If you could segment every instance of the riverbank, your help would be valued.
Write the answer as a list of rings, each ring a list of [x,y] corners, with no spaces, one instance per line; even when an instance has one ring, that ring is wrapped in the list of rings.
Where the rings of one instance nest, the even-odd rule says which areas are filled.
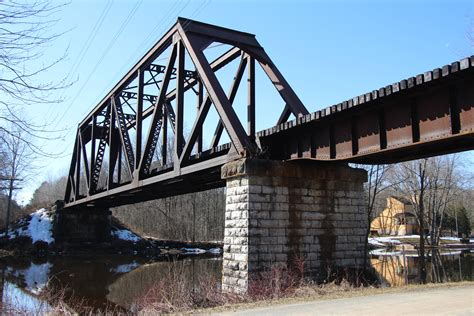
[[[106,242],[96,243],[74,243],[56,242],[53,231],[54,211],[42,208],[12,223],[7,233],[3,232],[0,239],[0,258],[9,256],[22,257],[84,256],[109,254],[110,255],[131,255],[151,259],[166,255],[173,255],[188,256],[205,254],[212,255],[220,255],[222,251],[222,244],[218,242],[192,242],[168,240],[160,240],[150,237],[141,236],[115,218],[111,218],[111,232],[110,237]]]

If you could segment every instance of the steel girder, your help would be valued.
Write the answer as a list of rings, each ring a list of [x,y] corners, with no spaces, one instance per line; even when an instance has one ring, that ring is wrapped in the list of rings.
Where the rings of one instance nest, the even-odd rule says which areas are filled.
[[[371,164],[392,163],[474,149],[474,56],[442,67],[367,93],[288,122],[283,122],[274,127],[258,133],[261,145],[269,151],[269,155],[274,159],[290,160],[299,159],[312,159],[322,161],[341,161]]]

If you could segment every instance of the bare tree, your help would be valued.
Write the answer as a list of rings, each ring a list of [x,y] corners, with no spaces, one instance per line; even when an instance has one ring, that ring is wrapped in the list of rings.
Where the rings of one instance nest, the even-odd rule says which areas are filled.
[[[425,222],[426,218],[425,211],[425,194],[428,184],[427,173],[428,163],[428,159],[421,159],[423,160],[410,161],[398,164],[393,169],[391,173],[391,181],[398,183],[394,187],[396,192],[400,195],[404,196],[411,203],[417,217],[419,228],[419,242],[420,270],[421,282],[424,283],[426,279],[425,250]]]
[[[48,207],[52,205],[55,201],[60,200],[64,198],[64,189],[66,185],[68,177],[64,176],[54,180],[45,181],[35,190],[27,208],[31,209],[35,209],[43,207]]]
[[[426,277],[425,254],[425,245],[426,231],[430,231],[430,241],[431,245],[436,245],[439,241],[442,219],[448,205],[453,198],[456,189],[456,183],[454,182],[455,156],[446,156],[425,159],[398,164],[394,174],[398,181],[396,187],[398,192],[406,197],[410,201],[417,216],[419,227],[420,238],[419,245],[421,281],[425,282]]]
[[[21,135],[16,134],[12,137],[21,137],[23,142],[30,142],[30,147],[40,154],[45,154],[40,147],[29,140],[38,138],[42,139],[57,138],[47,126],[29,121],[25,117],[17,114],[26,106],[31,105],[59,103],[63,100],[58,95],[58,91],[70,86],[66,77],[57,81],[45,81],[43,75],[53,70],[65,56],[60,56],[53,60],[48,62],[45,53],[46,48],[63,33],[50,34],[51,29],[57,22],[56,15],[64,4],[53,4],[47,0],[25,1],[11,0],[0,2],[0,131],[4,134],[9,134],[11,130],[5,127],[15,125],[15,131],[22,131]]]
[[[367,220],[367,228],[365,241],[364,246],[364,267],[368,266],[367,265],[368,255],[368,238],[370,234],[370,225],[375,216],[375,210],[379,205],[379,194],[393,185],[387,181],[387,175],[389,171],[392,166],[390,165],[357,165],[357,167],[367,169],[368,176],[368,180],[365,187],[367,206],[366,212]]]
[[[24,141],[27,137],[24,131],[19,128],[15,125],[11,125],[8,133],[0,131],[1,149],[3,158],[2,165],[3,168],[0,171],[0,178],[4,184],[2,186],[8,189],[8,201],[6,215],[6,233],[8,230],[8,225],[10,221],[10,213],[12,200],[14,191],[18,189],[17,184],[28,180],[34,167],[33,161],[34,157],[34,153],[29,145],[29,142]]]

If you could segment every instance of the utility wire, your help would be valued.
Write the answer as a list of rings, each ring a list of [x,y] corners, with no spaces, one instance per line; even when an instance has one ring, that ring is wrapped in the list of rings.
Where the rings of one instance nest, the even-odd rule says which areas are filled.
[[[114,0],[109,0],[106,5],[103,9],[94,26],[88,36],[74,62],[71,68],[66,77],[66,80],[70,78],[72,74],[76,73],[90,47],[103,23],[111,8]],[[59,112],[53,120],[53,124],[59,118]],[[60,99],[64,97],[65,92],[63,89]],[[65,110],[66,113],[69,109],[69,106]],[[52,105],[50,105],[50,109],[48,112],[51,110]]]
[[[103,61],[106,56],[115,43],[138,9],[143,2],[143,0],[136,3],[132,10],[128,15],[119,28],[111,40],[99,59],[86,79],[83,84],[74,97],[67,109],[61,117],[60,121],[62,120],[68,111],[74,104],[76,101],[78,96],[81,94],[85,87],[87,85],[99,66]]]

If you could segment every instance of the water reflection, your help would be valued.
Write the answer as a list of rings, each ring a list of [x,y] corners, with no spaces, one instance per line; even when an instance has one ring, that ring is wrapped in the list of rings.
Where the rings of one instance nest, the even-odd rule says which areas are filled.
[[[172,275],[181,275],[182,285],[191,290],[196,287],[202,277],[220,278],[222,263],[220,259],[212,258],[186,258],[179,260],[165,257],[162,261],[149,263],[136,258],[113,257],[89,258],[88,259],[70,258],[53,259],[46,261],[33,261],[17,259],[11,259],[1,264],[2,274],[2,303],[19,308],[24,311],[38,312],[38,304],[43,302],[42,308],[48,308],[47,301],[56,299],[59,294],[69,309],[74,309],[79,304],[95,310],[101,310],[128,311],[155,285]],[[21,309],[18,305],[22,301],[30,302],[21,305]]]
[[[408,284],[417,284],[421,282],[419,271],[420,258],[416,252],[405,251],[389,252],[383,250],[379,250],[371,252],[371,263],[376,272],[382,286],[400,286]],[[439,283],[443,282],[474,281],[473,268],[473,254],[468,251],[445,251],[433,250],[428,252],[426,256],[427,282]]]
[[[203,280],[210,279],[220,280],[222,265],[221,258],[186,258],[179,260],[167,258],[157,262],[149,262],[133,257],[94,257],[88,258],[59,258],[41,261],[17,258],[13,258],[0,262],[2,273],[2,284],[0,288],[3,306],[10,305],[24,313],[32,312],[41,314],[60,298],[68,310],[77,310],[77,304],[97,310],[109,309],[116,312],[133,310],[155,286],[163,288],[179,286],[186,291],[199,291],[198,286]],[[415,252],[387,252],[383,250],[376,250],[371,257],[371,264],[377,272],[381,286],[401,286],[407,284],[419,283],[419,258]],[[453,252],[443,252],[436,251],[427,253],[426,262],[429,282],[438,282],[474,280],[473,269],[473,253],[457,251]]]

